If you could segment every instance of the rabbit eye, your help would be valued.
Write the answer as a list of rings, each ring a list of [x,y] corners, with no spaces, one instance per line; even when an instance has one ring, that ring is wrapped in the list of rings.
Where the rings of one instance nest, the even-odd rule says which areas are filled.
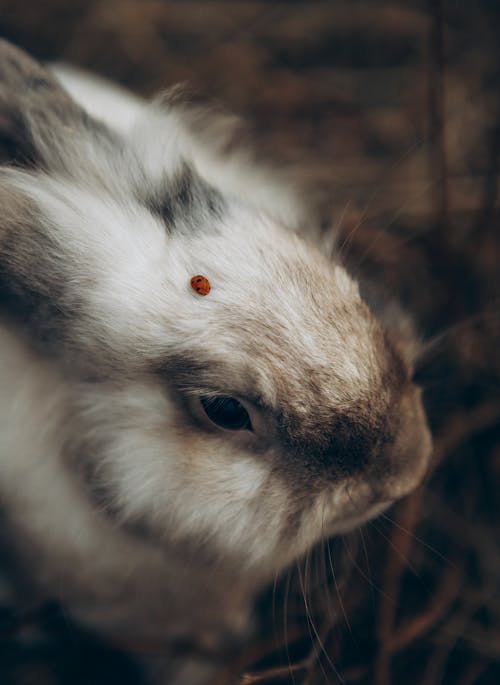
[[[201,398],[201,404],[208,418],[216,425],[221,428],[234,431],[241,430],[253,430],[248,412],[237,399],[230,397],[215,397],[213,398]]]

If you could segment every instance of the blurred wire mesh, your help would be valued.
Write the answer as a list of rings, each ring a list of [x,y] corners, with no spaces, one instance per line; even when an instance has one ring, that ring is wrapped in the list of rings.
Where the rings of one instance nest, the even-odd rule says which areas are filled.
[[[336,230],[349,268],[396,295],[411,312],[428,344],[419,369],[436,443],[434,471],[426,485],[384,516],[355,534],[317,550],[271,588],[260,603],[260,630],[251,644],[236,654],[220,655],[215,685],[350,683],[382,685],[464,685],[500,683],[500,323],[500,221],[498,191],[500,140],[500,6],[497,0],[463,1],[341,0],[278,2],[122,0],[47,0],[36,2],[0,0],[0,34],[44,60],[67,60],[106,75],[146,95],[181,81],[203,90],[246,118],[261,156],[286,164],[307,187],[323,218],[324,232]],[[143,683],[135,658],[80,633],[54,606],[21,618],[4,607],[0,613],[0,681],[16,685]]]

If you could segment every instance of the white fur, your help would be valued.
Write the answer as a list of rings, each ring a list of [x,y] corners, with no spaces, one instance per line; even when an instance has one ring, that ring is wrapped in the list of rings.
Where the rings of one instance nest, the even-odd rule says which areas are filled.
[[[82,107],[99,120],[124,134],[130,132],[135,120],[144,107],[143,101],[128,91],[113,83],[67,64],[54,64],[51,68],[63,86]]]

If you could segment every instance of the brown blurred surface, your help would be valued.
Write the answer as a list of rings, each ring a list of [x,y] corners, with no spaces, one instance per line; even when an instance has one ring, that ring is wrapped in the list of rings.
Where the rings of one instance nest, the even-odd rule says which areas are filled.
[[[426,486],[383,518],[348,540],[331,543],[340,589],[336,592],[328,551],[318,552],[262,602],[262,629],[250,648],[222,660],[217,683],[330,683],[452,685],[500,682],[500,538],[499,534],[500,432],[500,355],[499,350],[500,256],[498,180],[500,141],[500,4],[494,0],[451,2],[343,0],[296,2],[115,0],[42,0],[35,2],[0,0],[0,34],[44,60],[65,60],[95,70],[147,95],[180,81],[189,82],[246,117],[262,155],[288,164],[318,196],[323,215],[337,227],[350,267],[377,281],[412,311],[424,336],[435,339],[423,361],[421,375],[436,442],[436,470]],[[37,638],[25,640],[26,625],[9,616],[11,628],[0,633],[0,682],[5,683],[139,683],[142,679],[126,657],[74,633],[69,639],[58,618],[34,618]],[[347,558],[351,570],[345,579],[340,560]]]

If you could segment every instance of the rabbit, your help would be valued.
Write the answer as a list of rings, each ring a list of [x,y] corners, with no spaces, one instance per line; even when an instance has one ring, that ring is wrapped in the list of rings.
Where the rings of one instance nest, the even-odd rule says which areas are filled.
[[[191,104],[176,90],[150,103],[72,68],[43,66],[4,40],[0,48],[0,500],[4,517],[2,533],[20,595],[57,599],[75,621],[106,638],[164,643],[176,639],[247,635],[256,596],[275,576],[326,536],[350,531],[414,489],[428,470],[432,442],[419,388],[413,383],[410,345],[383,325],[360,296],[359,287],[335,256],[332,261],[301,229],[308,224],[307,202],[279,175],[255,162],[251,153],[232,142],[233,121]]]

